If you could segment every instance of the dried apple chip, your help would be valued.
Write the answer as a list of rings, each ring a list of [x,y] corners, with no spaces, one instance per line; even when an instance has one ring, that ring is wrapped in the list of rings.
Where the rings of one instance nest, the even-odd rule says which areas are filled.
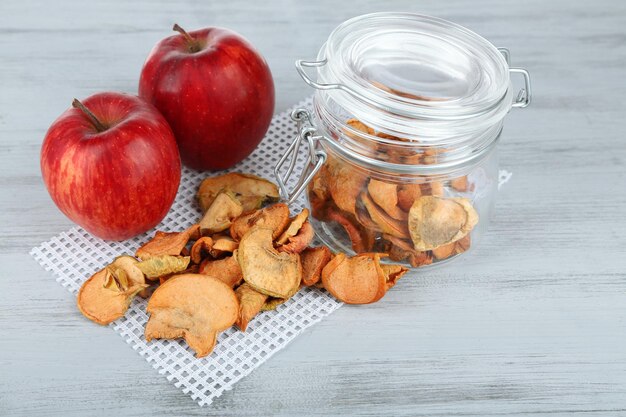
[[[134,296],[147,287],[147,284],[137,284],[130,280],[124,269],[120,267],[107,267],[97,272],[84,282],[79,291],[77,299],[77,305],[81,313],[90,320],[102,325],[106,325],[123,316],[128,308]]]
[[[284,245],[288,240],[290,238],[297,235],[303,225],[307,220],[309,215],[309,211],[305,207],[302,212],[290,219],[290,223],[286,230],[282,233],[275,243],[278,245]]]
[[[409,228],[414,247],[418,251],[430,250],[456,241],[467,235],[478,222],[478,215],[468,198],[443,198],[431,196],[422,196],[412,207],[409,213]]]
[[[213,202],[213,201],[222,190],[229,190],[233,192],[237,198],[242,204],[244,212],[259,209],[264,203],[278,201],[280,197],[278,187],[273,183],[263,178],[251,174],[233,173],[226,174],[207,178],[201,182],[197,195],[202,211],[206,212]]]
[[[265,311],[269,311],[274,310],[280,305],[284,304],[288,299],[269,297],[265,302],[260,310]]]
[[[318,283],[321,278],[321,273],[323,269],[330,260],[331,258],[331,253],[327,246],[322,246],[318,247],[313,247],[305,249],[304,251],[300,253],[300,258],[302,266],[302,284],[306,286],[312,286]]]
[[[157,288],[148,303],[147,311],[150,315],[145,331],[145,337],[148,342],[154,339],[172,339],[182,337],[195,352],[197,357],[204,357],[212,352],[216,342],[217,334],[233,325],[237,319],[239,310],[239,303],[234,291],[227,285],[215,278],[198,274],[184,274],[173,277]]]
[[[259,292],[277,298],[288,298],[296,292],[301,281],[302,269],[298,255],[283,252],[279,253],[274,249],[272,239],[273,229],[262,227],[255,227],[242,237],[237,254],[237,259],[242,270],[244,279],[250,286]]]
[[[468,191],[469,185],[467,176],[463,176],[450,180],[450,186],[457,191],[462,192]]]
[[[206,255],[210,253],[210,251],[213,247],[214,240],[210,237],[202,237],[196,241],[193,245],[191,249],[190,256],[192,263],[199,264]]]
[[[309,222],[305,221],[300,229],[296,235],[288,238],[288,242],[278,247],[277,250],[280,252],[299,253],[306,249],[312,241],[314,237],[315,233],[313,228]]]
[[[146,260],[154,256],[169,255],[175,256],[180,255],[190,239],[197,235],[199,226],[196,224],[181,232],[167,232],[157,231],[152,239],[138,249],[135,255],[142,260]]]
[[[324,287],[335,297],[341,301],[350,304],[366,304],[375,302],[384,296],[387,288],[387,280],[380,264],[380,254],[376,253],[361,254],[349,259],[345,254],[339,253],[326,265],[322,271],[322,280]]]
[[[432,181],[430,182],[421,184],[422,191],[422,195],[429,196],[444,197],[444,188],[442,183],[437,181]]]
[[[339,162],[333,159],[329,159],[327,163],[329,171],[328,181],[328,189],[334,201],[338,208],[353,215],[356,213],[356,205],[357,199],[363,188],[367,179],[365,175],[345,163]]]
[[[408,216],[398,205],[398,185],[372,179],[368,183],[367,189],[370,196],[374,203],[381,207],[393,219],[405,221]]]
[[[407,261],[411,266],[415,268],[424,266],[432,264],[433,258],[430,251],[417,251],[413,249],[407,250],[399,247],[393,244],[389,250],[389,255],[391,260],[398,261]]]
[[[373,247],[375,235],[366,229],[360,228],[356,225],[356,221],[352,221],[349,214],[344,214],[337,211],[329,209],[327,215],[329,221],[334,221],[340,224],[347,233],[352,245],[352,249],[357,253],[365,252],[369,251]]]
[[[269,296],[258,292],[247,283],[244,283],[235,290],[235,293],[239,302],[239,307],[238,316],[235,325],[242,331],[246,331],[249,322],[260,312]]]
[[[233,239],[240,241],[243,235],[256,226],[273,229],[273,240],[281,235],[289,223],[290,219],[289,207],[283,203],[277,203],[252,213],[238,217],[233,223],[230,228],[230,233]]]
[[[372,219],[380,228],[385,233],[402,238],[409,238],[409,231],[405,222],[393,219],[374,202],[367,193],[361,193],[361,199],[364,205]]]
[[[137,267],[138,261],[133,256],[123,255],[116,258],[111,264],[111,266],[121,268],[126,274],[128,280],[134,284],[146,284],[145,276],[141,270]],[[143,298],[147,298],[149,295],[149,291],[146,287],[146,289],[142,290],[138,295]]]
[[[402,276],[408,272],[408,269],[401,265],[391,264],[382,264],[381,268],[386,278],[386,282],[387,290],[393,287]]]
[[[137,266],[148,279],[155,280],[162,276],[181,272],[188,268],[190,261],[190,257],[175,256],[167,255],[161,255],[163,256],[152,257],[144,261],[137,263]]]
[[[213,245],[209,252],[213,258],[217,258],[221,257],[225,253],[232,253],[239,247],[239,243],[235,241],[229,236],[213,235]]]
[[[457,254],[465,252],[470,246],[470,236],[469,234],[457,241],[446,245],[441,246],[432,250],[432,253],[435,258],[439,260],[445,259]]]
[[[407,213],[413,204],[422,194],[420,184],[414,183],[409,184],[403,184],[398,187],[398,193],[397,197],[398,201],[398,206]]]
[[[212,276],[224,282],[232,288],[241,283],[243,276],[242,271],[236,258],[236,254],[222,259],[214,260],[207,258],[201,263],[198,272],[201,274]]]
[[[231,191],[226,190],[220,192],[215,198],[199,223],[200,230],[202,235],[209,235],[223,231],[227,229],[231,226],[233,220],[243,213],[243,206]]]

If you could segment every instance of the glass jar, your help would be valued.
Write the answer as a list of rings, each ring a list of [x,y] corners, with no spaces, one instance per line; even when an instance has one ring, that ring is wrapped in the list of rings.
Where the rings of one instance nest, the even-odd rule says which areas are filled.
[[[458,25],[438,18],[406,13],[375,13],[350,19],[335,29],[320,50],[316,61],[298,61],[295,65],[305,82],[316,89],[312,112],[300,108],[291,115],[298,124],[298,136],[278,163],[275,172],[284,197],[292,202],[306,189],[313,225],[319,238],[333,250],[346,253],[380,252],[389,254],[389,259],[421,267],[454,259],[476,245],[485,231],[493,210],[498,181],[497,143],[502,131],[504,118],[511,108],[529,106],[531,95],[529,74],[526,70],[509,67],[509,50],[497,48],[480,36]],[[307,166],[293,190],[286,188],[302,144],[309,149]],[[515,94],[511,79],[513,73],[523,75],[524,87]],[[309,76],[305,67],[317,68],[316,78]]]

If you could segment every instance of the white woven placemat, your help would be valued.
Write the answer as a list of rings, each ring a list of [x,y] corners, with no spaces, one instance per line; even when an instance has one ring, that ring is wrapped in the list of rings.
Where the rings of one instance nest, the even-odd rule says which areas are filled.
[[[213,354],[198,360],[183,340],[156,340],[146,343],[144,336],[144,328],[148,318],[145,311],[147,300],[136,297],[125,316],[110,325],[127,343],[150,363],[156,370],[184,392],[188,394],[202,406],[207,405],[282,348],[305,329],[337,309],[342,304],[324,292],[313,288],[304,288],[285,304],[278,306],[276,310],[262,313],[252,320],[245,333],[233,328],[221,333]],[[75,227],[32,249],[31,254],[46,270],[53,272],[59,282],[71,292],[76,295],[84,280],[121,254],[134,254],[137,248],[153,236],[154,230],[123,242],[108,242],[94,237],[80,227]],[[268,133],[261,144],[252,155],[231,170],[254,173],[273,181],[273,168],[295,135],[296,129],[289,110],[274,117]],[[168,231],[180,231],[199,220],[201,213],[195,201],[195,194],[199,184],[208,174],[184,168],[177,197],[167,216],[156,229]],[[297,212],[301,209],[304,202],[302,198],[291,208]],[[311,107],[311,99],[299,103],[296,107]],[[303,166],[305,158],[301,155],[298,159],[297,171]],[[85,318],[85,325],[91,325]]]

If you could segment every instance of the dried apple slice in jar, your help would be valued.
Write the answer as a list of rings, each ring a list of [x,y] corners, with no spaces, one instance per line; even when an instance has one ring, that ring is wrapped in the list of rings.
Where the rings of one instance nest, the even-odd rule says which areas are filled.
[[[218,333],[233,325],[237,320],[239,309],[239,303],[234,291],[227,285],[215,278],[198,274],[185,274],[174,276],[156,289],[148,303],[147,311],[150,315],[145,331],[145,337],[148,342],[154,339],[173,339],[182,337],[195,352],[198,358],[206,356],[213,351]]]
[[[414,183],[406,183],[398,186],[398,193],[397,197],[398,205],[403,211],[408,212],[413,204],[422,194],[420,184]]]
[[[356,205],[357,199],[362,190],[365,186],[367,179],[365,175],[359,171],[345,163],[339,161],[334,158],[329,158],[326,163],[328,167],[328,188],[334,202],[337,207],[342,210],[353,215],[356,215]]]
[[[470,246],[470,236],[469,234],[455,242],[444,245],[441,246],[432,250],[432,254],[437,260],[441,260],[449,258],[453,256],[464,252],[468,250]]]
[[[298,255],[276,251],[273,246],[273,228],[255,227],[242,237],[237,254],[237,259],[242,270],[244,280],[258,292],[277,298],[289,298],[298,290],[302,275],[302,268]]]
[[[77,299],[77,305],[80,311],[85,317],[94,322],[102,325],[106,325],[123,316],[127,310],[133,298],[141,291],[148,287],[148,285],[133,282],[122,267],[114,267],[107,267],[97,272],[84,282],[79,291]]]
[[[373,246],[375,242],[375,231],[363,227],[359,227],[357,221],[352,219],[355,218],[347,213],[343,213],[333,209],[329,209],[327,213],[327,219],[338,223],[343,227],[351,242],[352,248],[356,253],[368,252]]]
[[[450,180],[449,182],[451,187],[455,190],[460,192],[464,192],[468,191],[469,187],[469,182],[467,176],[464,176],[456,178]]]
[[[382,231],[384,233],[401,238],[409,238],[410,234],[405,221],[400,221],[392,218],[380,207],[375,203],[367,193],[361,193],[361,199],[371,218],[379,227]]]
[[[396,220],[406,221],[408,217],[407,213],[402,210],[398,205],[398,188],[397,184],[393,184],[373,179],[370,180],[367,186],[368,193],[374,203],[381,207],[389,216]]]
[[[197,193],[197,198],[203,211],[206,212],[220,192],[224,190],[230,190],[242,204],[244,212],[256,210],[266,203],[278,201],[280,197],[278,187],[272,182],[260,177],[251,174],[235,173],[228,173],[226,174],[207,178],[201,183]]]
[[[466,236],[478,222],[478,214],[468,198],[444,198],[432,196],[422,196],[413,205],[409,213],[409,230],[415,249],[419,251],[431,250],[456,241]]]
[[[199,223],[200,231],[202,235],[211,235],[215,233],[221,232],[227,229],[231,226],[233,220],[243,213],[243,206],[231,191],[221,191],[215,198],[210,206],[202,218]]]

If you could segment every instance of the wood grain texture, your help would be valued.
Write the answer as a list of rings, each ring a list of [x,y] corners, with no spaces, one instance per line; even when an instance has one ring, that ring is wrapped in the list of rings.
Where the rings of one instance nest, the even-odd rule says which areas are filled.
[[[0,296],[0,415],[52,416],[113,415],[199,415],[234,416],[351,415],[517,416],[626,415],[626,144],[624,140],[626,104],[626,2],[602,0],[591,3],[567,1],[380,1],[248,2],[240,1],[85,1],[3,0],[0,4]],[[39,177],[38,149],[48,126],[75,98],[108,89],[135,92],[141,66],[152,45],[167,34],[174,20],[187,28],[221,24],[245,35],[267,57],[277,84],[277,111],[282,110],[311,93],[292,67],[297,58],[312,58],[333,27],[353,15],[380,10],[405,10],[440,16],[469,27],[499,45],[511,48],[514,63],[531,70],[535,96],[531,108],[509,114],[501,147],[501,165],[515,173],[497,203],[497,217],[482,244],[470,257],[447,267],[404,278],[382,302],[368,307],[344,307],[305,333],[208,408],[202,408],[158,374],[111,330],[90,324],[78,314],[73,297],[27,255],[28,249],[71,226],[50,201]]]

